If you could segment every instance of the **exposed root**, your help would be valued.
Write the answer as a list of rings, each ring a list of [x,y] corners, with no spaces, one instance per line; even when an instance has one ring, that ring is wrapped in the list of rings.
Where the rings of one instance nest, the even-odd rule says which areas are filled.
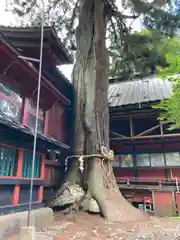
[[[102,216],[106,218],[107,220],[112,221],[118,221],[123,222],[147,220],[148,218],[145,214],[138,209],[134,207],[124,198],[120,192],[113,173],[112,167],[109,163],[108,161],[102,164],[102,160],[94,159],[91,171],[92,173],[89,180],[90,180],[91,184],[89,185],[91,192],[92,197],[96,200],[99,206]]]
[[[80,203],[80,210],[85,212],[89,211],[89,207],[91,198],[91,196],[89,192],[89,190],[84,196],[81,202]]]
[[[99,195],[97,191],[94,196],[94,197],[98,203],[102,214],[107,220],[112,221],[126,222],[133,221],[143,221],[148,219],[148,218],[144,213],[139,210],[135,208],[122,196],[120,192],[119,193],[115,193],[111,191],[107,191],[106,189],[102,190],[100,190],[104,192],[104,194]]]
[[[94,158],[88,166],[87,192],[85,193],[84,189],[80,185],[76,184],[71,185],[67,182],[63,184],[52,201],[50,206],[53,207],[60,206],[58,207],[67,206],[67,210],[66,213],[71,213],[81,211],[87,211],[95,213],[99,213],[108,220],[111,221],[127,222],[132,221],[141,221],[148,220],[148,216],[136,208],[133,207],[122,195],[119,190],[113,171],[112,166],[110,161],[99,158]]]

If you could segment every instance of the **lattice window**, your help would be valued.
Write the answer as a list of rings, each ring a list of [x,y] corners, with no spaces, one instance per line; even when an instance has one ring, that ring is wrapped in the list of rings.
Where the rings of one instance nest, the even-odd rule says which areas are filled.
[[[136,156],[137,166],[140,167],[150,167],[150,155],[148,154],[137,154]]]
[[[164,167],[165,166],[164,155],[163,153],[152,153],[150,154],[151,166],[154,167]]]
[[[14,175],[14,171],[16,158],[16,149],[8,147],[4,147],[0,146],[0,176],[12,176]]]
[[[28,127],[34,131],[35,130],[36,114],[36,104],[32,99],[28,99],[27,101],[27,105],[28,117],[26,124]],[[37,131],[40,133],[44,133],[44,127],[45,115],[43,109],[40,108],[39,111],[38,120],[38,124]]]
[[[179,152],[173,152],[169,153],[166,153],[165,155],[166,161],[166,165],[171,167],[172,165],[172,167],[175,166],[180,166],[180,156]]]
[[[35,130],[35,127],[36,117],[31,114],[29,114],[27,125],[27,126],[33,130]],[[44,121],[40,119],[38,119],[38,125],[37,130],[38,132],[43,133],[44,131]]]
[[[133,158],[132,154],[127,154],[125,155],[121,155],[120,158],[121,167],[133,167]]]
[[[23,162],[22,177],[27,178],[31,178],[32,166],[32,162],[33,156],[32,152],[25,151],[24,153]],[[40,178],[40,170],[41,162],[41,158],[40,154],[36,154],[34,169],[34,176],[32,177],[36,178]]]

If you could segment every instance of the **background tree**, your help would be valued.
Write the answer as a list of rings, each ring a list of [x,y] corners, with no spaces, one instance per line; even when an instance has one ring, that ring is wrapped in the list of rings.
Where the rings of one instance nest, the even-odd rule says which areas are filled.
[[[136,78],[142,78],[151,75],[163,76],[166,75],[175,74],[178,72],[178,68],[180,56],[179,50],[180,48],[180,36],[176,35],[171,37],[166,35],[162,35],[159,31],[145,28],[139,32],[136,32],[127,36],[126,43],[125,45],[119,47],[111,41],[111,45],[109,48],[110,57],[111,61],[109,73],[111,77],[111,81],[130,80]]]
[[[159,109],[160,111],[159,120],[161,120],[165,121],[169,123],[169,130],[179,129],[180,127],[180,108],[179,104],[180,100],[180,74],[175,76],[174,77],[168,78],[168,80],[173,82],[174,83],[171,94],[168,99],[164,100],[158,105],[154,106],[155,109]],[[180,73],[180,64],[179,66],[179,70],[178,72]]]
[[[111,59],[110,72],[112,79],[117,79],[117,81],[122,80],[129,80],[133,79],[137,77],[146,77],[150,75],[155,74],[157,70],[157,66],[165,67],[169,65],[165,57],[165,51],[161,51],[160,48],[162,40],[162,35],[155,30],[151,30],[145,29],[138,32],[136,32],[126,36],[126,40],[124,46],[119,46],[111,41],[111,45],[110,58]]]
[[[75,144],[75,153],[80,156],[85,155],[90,155],[91,157],[84,161],[85,164],[82,187],[84,188],[86,199],[84,202],[89,203],[88,199],[93,198],[98,205],[102,215],[110,220],[125,221],[144,219],[145,217],[141,212],[130,205],[121,194],[118,188],[113,172],[111,161],[113,156],[112,152],[109,153],[109,120],[107,94],[108,92],[108,58],[106,48],[106,38],[114,34],[115,38],[120,40],[119,44],[124,45],[130,30],[127,24],[127,19],[136,19],[142,14],[147,24],[154,24],[156,20],[160,21],[160,16],[164,20],[165,16],[172,21],[172,28],[170,32],[170,25],[161,26],[161,31],[167,30],[169,34],[173,32],[177,23],[177,16],[171,15],[168,10],[165,12],[160,8],[168,5],[163,1],[154,1],[150,3],[142,0],[134,0],[122,1],[121,11],[114,0],[81,0],[77,1],[59,0],[49,0],[45,7],[45,15],[47,24],[52,23],[60,30],[61,28],[67,33],[65,43],[70,47],[76,48],[76,57],[73,74],[73,82],[76,92],[76,111]],[[35,23],[37,19],[38,13],[35,0],[28,1],[16,0],[10,0],[15,12],[22,15],[27,13],[31,15],[31,20]],[[67,186],[75,184],[78,167],[78,160],[73,160],[65,179]],[[129,9],[129,14],[124,14],[123,9]],[[59,194],[57,195],[54,202],[58,202]],[[31,12],[37,13],[35,19]],[[86,204],[87,209],[90,207]]]
[[[161,68],[163,67],[159,66],[157,68],[157,75],[160,76],[164,77],[167,76],[180,73],[180,67],[179,69],[180,63],[180,35],[177,35],[172,38],[168,37],[162,39],[161,43],[163,44],[159,45],[159,51],[163,53],[168,64],[168,66]]]

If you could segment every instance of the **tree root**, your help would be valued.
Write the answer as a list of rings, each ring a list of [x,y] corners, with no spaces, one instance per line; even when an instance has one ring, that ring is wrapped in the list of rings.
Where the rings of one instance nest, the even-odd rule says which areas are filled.
[[[87,179],[87,185],[86,192],[77,184],[70,184],[66,181],[61,187],[55,196],[53,201],[51,203],[50,207],[61,206],[67,206],[66,214],[81,211],[87,211],[95,213],[101,213],[101,215],[109,221],[127,222],[132,221],[143,221],[148,219],[148,216],[143,213],[139,209],[135,208],[124,198],[119,190],[115,177],[113,173],[112,165],[108,161],[96,158],[92,160],[88,166]]]
[[[100,211],[103,217],[110,221],[114,221],[123,222],[147,220],[148,218],[145,214],[138,209],[134,207],[124,198],[119,190],[115,177],[113,173],[112,167],[108,162],[103,164],[102,164],[101,160],[95,159],[93,160],[93,164],[91,167],[91,173],[89,179],[89,189],[91,193],[91,195],[96,201],[100,209]]]
[[[91,195],[90,195],[89,191],[87,192],[86,193],[82,199],[79,205],[79,209],[82,211],[86,212],[89,211],[89,204],[91,199]]]
[[[105,194],[106,190],[105,190],[103,195],[96,192],[96,194],[94,194],[94,197],[98,203],[99,206],[103,217],[110,221],[126,222],[135,221],[141,221],[148,220],[148,217],[142,212],[138,209],[133,207],[121,194],[120,192],[118,193],[110,193],[109,191],[106,193]]]

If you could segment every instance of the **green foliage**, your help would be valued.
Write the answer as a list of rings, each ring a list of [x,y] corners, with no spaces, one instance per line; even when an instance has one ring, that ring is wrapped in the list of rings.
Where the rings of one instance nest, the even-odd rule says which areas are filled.
[[[172,74],[176,74],[180,73],[179,69],[180,63],[180,37],[178,36],[174,36],[176,37],[170,38],[168,37],[164,38],[161,45],[159,45],[159,50],[164,53],[165,58],[168,63],[168,65],[166,68],[158,67],[158,70],[157,75],[160,76],[167,76]]]
[[[150,2],[143,0],[128,0],[122,1],[121,8],[119,8],[117,4],[121,1],[109,0],[103,0],[105,7],[105,14],[107,21],[107,38],[110,40],[111,44],[110,52],[113,52],[114,57],[110,60],[113,61],[114,67],[122,68],[125,76],[128,72],[132,72],[134,61],[136,61],[137,70],[141,72],[143,68],[147,73],[155,64],[160,65],[166,64],[162,56],[156,58],[156,51],[151,51],[148,44],[149,38],[146,36],[137,36],[137,34],[131,34],[131,25],[128,21],[135,21],[140,17],[144,22],[144,24],[152,29],[157,28],[163,34],[173,34],[179,25],[179,15],[171,11],[176,7],[174,7],[179,0],[155,0]],[[80,3],[82,0],[49,0],[45,2],[44,13],[46,25],[54,25],[66,47],[73,53],[76,49],[75,34],[75,30],[77,25]],[[39,26],[41,18],[39,9],[36,0],[6,0],[7,4],[7,9],[14,12],[16,14],[23,20],[23,25]],[[124,60],[116,56],[116,52],[120,50],[122,52]],[[143,47],[140,54],[138,47],[139,43]],[[142,61],[146,62],[142,67],[141,65]],[[123,13],[128,10],[129,14],[125,14]],[[130,59],[131,60],[127,65],[126,62]],[[146,44],[142,44],[145,40]],[[118,60],[112,60],[116,58]],[[148,64],[150,60],[151,64]]]
[[[142,31],[133,33],[134,34],[128,35],[125,39],[125,44],[120,48],[116,48],[116,45],[113,46],[110,54],[112,62],[110,69],[110,74],[112,77],[116,77],[127,80],[127,79],[131,79],[137,76],[140,77],[144,77],[148,76],[157,72],[157,66],[163,68],[169,66],[165,56],[166,51],[163,51],[160,49],[163,43],[164,39],[161,34],[157,31],[153,30],[143,29]]]
[[[153,107],[160,110],[160,114],[159,118],[160,120],[164,120],[170,123],[171,123],[169,130],[178,129],[180,128],[180,74],[180,41],[179,37],[169,38],[168,37],[164,39],[164,48],[162,43],[161,49],[162,51],[166,51],[166,59],[170,65],[166,68],[159,68],[158,71],[158,76],[170,81],[173,82],[172,92],[168,99],[167,100],[163,100],[159,105]],[[177,74],[173,77],[168,78],[167,76],[169,76],[173,74]]]
[[[168,80],[173,82],[172,92],[168,99],[161,101],[161,103],[159,105],[153,106],[153,108],[161,110],[160,111],[159,121],[160,120],[166,121],[170,123],[171,123],[169,130],[180,128],[180,88],[180,77],[178,74],[178,76],[170,78]],[[179,66],[179,73],[180,71],[180,64]]]
[[[118,80],[123,79],[121,80],[133,79],[136,77],[146,77],[150,75],[155,74],[159,76],[165,76],[178,73],[178,69],[177,69],[180,64],[180,40],[179,36],[170,37],[166,35],[162,35],[159,31],[146,28],[140,31],[127,36],[126,40],[124,44],[120,49],[115,46],[117,45],[111,46],[110,57],[111,57],[110,74],[113,78],[118,78]]]

